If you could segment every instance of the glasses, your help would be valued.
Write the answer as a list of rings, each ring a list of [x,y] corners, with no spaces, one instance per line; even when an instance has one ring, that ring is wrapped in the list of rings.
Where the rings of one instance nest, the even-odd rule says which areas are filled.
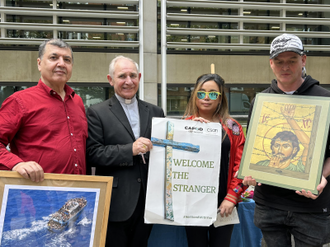
[[[198,91],[197,94],[197,98],[199,99],[203,99],[207,96],[205,95],[208,95],[209,99],[214,100],[216,100],[221,93],[219,92],[211,91],[213,92]]]

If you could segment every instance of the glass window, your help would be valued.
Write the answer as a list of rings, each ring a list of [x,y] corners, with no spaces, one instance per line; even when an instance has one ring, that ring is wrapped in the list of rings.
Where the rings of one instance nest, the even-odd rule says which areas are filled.
[[[96,18],[74,17],[65,17],[59,16],[58,18],[58,22],[59,24],[76,25],[101,25],[122,26],[137,26],[137,20],[114,19],[108,19],[104,18],[100,19]]]
[[[73,83],[74,84],[70,84],[70,86],[82,99],[84,103],[85,109],[86,109],[90,106],[104,101],[104,100],[108,99],[114,95],[114,89],[107,83],[97,86],[86,85],[86,86],[77,85]],[[17,91],[23,90],[34,85],[31,85],[27,86],[0,86],[0,106],[6,98],[12,94]]]
[[[43,24],[51,23],[49,24],[53,23],[53,21],[52,17],[48,16],[33,16],[15,15],[6,15],[6,21],[8,22],[12,22],[29,23],[45,23]]]
[[[12,38],[36,38],[48,39],[53,38],[53,32],[51,31],[44,31],[26,30],[13,30],[7,29],[7,37]]]
[[[1,106],[4,100],[12,94],[17,91],[23,90],[31,86],[0,86],[0,106]]]
[[[243,11],[243,15],[246,16],[268,16],[279,17],[280,15],[280,11],[278,10],[267,10],[259,9],[261,10],[255,9],[244,9]]]
[[[177,116],[182,117],[185,111],[188,102],[192,91],[193,89],[193,85],[168,85],[167,88],[167,115],[170,116]],[[161,92],[160,85],[159,83],[158,96],[158,105],[160,104],[161,100]]]
[[[116,11],[114,10],[123,11],[134,11],[138,10],[136,5],[128,4],[113,4],[95,3],[91,3],[87,1],[81,1],[79,2],[58,2],[58,4],[59,8],[64,9],[87,9],[97,11],[107,10]]]
[[[28,0],[21,1],[13,0],[6,0],[6,6],[17,7],[24,7],[41,8],[53,8],[53,1],[46,1]]]
[[[324,18],[324,12],[311,12],[295,11],[287,11],[286,13],[286,17],[294,17],[307,18],[305,17],[310,18]]]
[[[327,1],[328,0],[324,1],[326,0],[286,0],[287,3],[305,4],[328,4]]]
[[[137,40],[137,36],[136,34],[126,33],[90,33],[82,32],[66,31],[62,31],[58,33],[60,39],[76,39],[81,40],[79,39],[90,40],[105,40],[124,41],[135,41]]]
[[[238,9],[231,9],[211,8],[203,8],[193,7],[189,7],[183,6],[185,7],[168,7],[167,9],[167,13],[173,13],[190,14],[194,14],[213,15],[237,15],[238,13]]]
[[[244,2],[270,2],[279,3],[282,1],[280,0],[244,0]]]
[[[71,84],[70,86],[82,99],[84,103],[85,109],[86,109],[92,105],[103,102],[104,100],[108,99],[114,95],[114,89],[109,84],[105,84],[101,86],[74,86],[74,83],[71,87]]]
[[[280,24],[276,24],[262,23],[249,23],[247,22],[243,24],[243,28],[246,30],[279,30],[280,28]]]

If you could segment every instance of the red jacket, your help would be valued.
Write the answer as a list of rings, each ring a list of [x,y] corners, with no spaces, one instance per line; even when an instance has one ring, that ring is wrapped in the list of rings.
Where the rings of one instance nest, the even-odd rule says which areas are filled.
[[[242,180],[235,177],[235,175],[239,169],[243,151],[245,141],[245,137],[241,125],[234,119],[231,118],[226,120],[224,124],[220,118],[220,122],[223,128],[226,132],[229,138],[231,144],[230,149],[230,155],[229,168],[227,188],[227,194],[225,199],[236,204],[241,200],[241,195],[247,187],[242,185]],[[185,119],[187,120],[191,120],[195,118],[193,115]]]

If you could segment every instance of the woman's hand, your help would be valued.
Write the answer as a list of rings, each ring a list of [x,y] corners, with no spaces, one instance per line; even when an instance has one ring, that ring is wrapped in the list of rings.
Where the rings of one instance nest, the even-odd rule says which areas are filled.
[[[204,123],[209,123],[210,121],[205,119],[201,117],[197,117],[192,120],[194,121],[198,121]]]
[[[218,210],[218,211],[222,217],[226,216],[227,217],[231,214],[235,205],[235,204],[229,201],[225,200],[224,199],[220,206]]]

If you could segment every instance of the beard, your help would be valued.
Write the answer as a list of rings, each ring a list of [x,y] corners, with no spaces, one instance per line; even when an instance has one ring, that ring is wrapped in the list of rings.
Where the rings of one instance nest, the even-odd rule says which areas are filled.
[[[273,153],[274,156],[282,158],[280,160],[280,162],[284,162],[290,159],[291,159],[292,155],[292,154],[288,156],[286,156],[282,153],[277,153],[276,155]]]

